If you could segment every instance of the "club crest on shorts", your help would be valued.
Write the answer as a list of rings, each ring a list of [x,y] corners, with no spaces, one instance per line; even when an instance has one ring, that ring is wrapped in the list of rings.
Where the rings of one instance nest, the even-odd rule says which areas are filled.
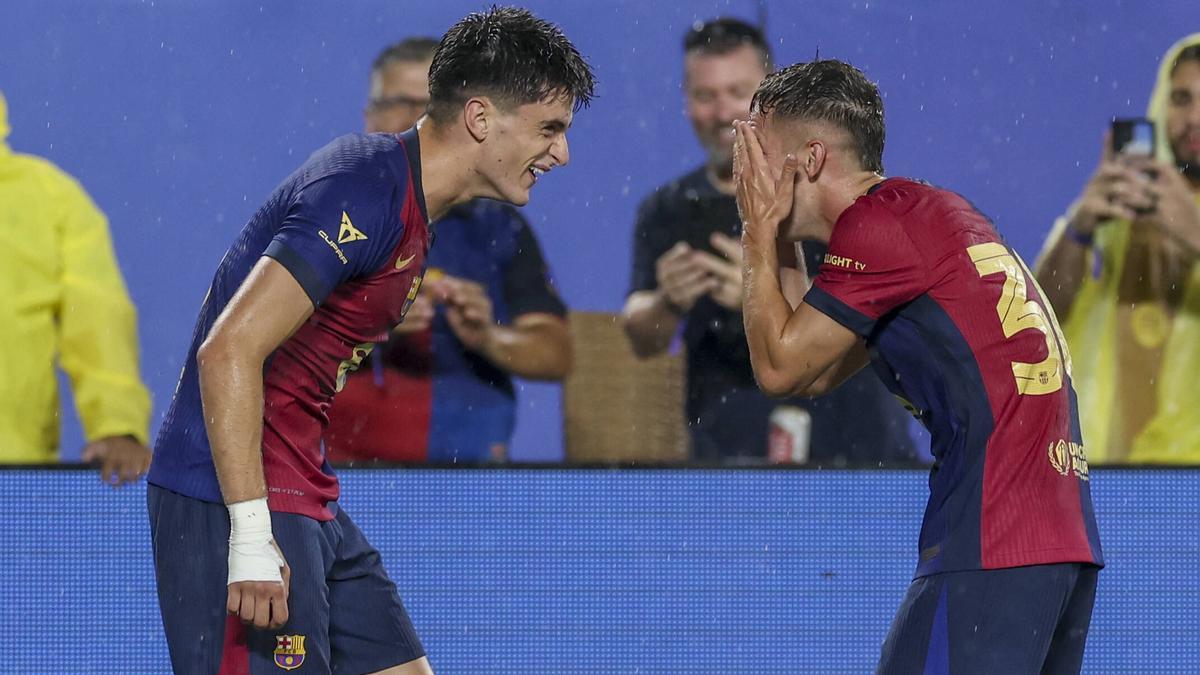
[[[292,670],[301,666],[304,662],[306,653],[304,648],[305,636],[301,635],[278,635],[276,639],[276,647],[273,652],[275,664],[285,670]]]

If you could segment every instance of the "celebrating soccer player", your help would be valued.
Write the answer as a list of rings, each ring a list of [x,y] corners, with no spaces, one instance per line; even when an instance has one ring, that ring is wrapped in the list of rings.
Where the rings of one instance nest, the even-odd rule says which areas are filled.
[[[348,135],[319,150],[284,181],[252,218],[221,262],[201,311],[182,377],[156,444],[148,497],[159,598],[174,671],[180,673],[308,671],[426,673],[431,669],[399,597],[376,552],[338,505],[338,482],[322,456],[320,439],[332,398],[373,345],[401,320],[418,291],[431,238],[429,224],[455,205],[480,196],[522,205],[542,175],[568,162],[567,132],[575,112],[590,101],[594,84],[591,69],[558,28],[520,9],[495,9],[463,18],[445,34],[434,56],[429,77],[430,101],[427,117],[403,134]]]
[[[932,436],[933,467],[915,576],[885,642],[879,668],[882,673],[1076,673],[1080,670],[1102,556],[1091,504],[1088,473],[1072,385],[1070,356],[1054,315],[1025,264],[1001,239],[990,222],[961,196],[911,179],[882,177],[884,122],[880,92],[859,70],[836,60],[797,64],[766,77],[754,97],[750,121],[737,123],[737,196],[744,224],[744,320],[755,374],[763,390],[776,395],[812,395],[826,391],[871,361],[889,389],[908,401]],[[830,234],[828,253],[804,300],[793,308],[782,293],[777,245],[823,229]]]

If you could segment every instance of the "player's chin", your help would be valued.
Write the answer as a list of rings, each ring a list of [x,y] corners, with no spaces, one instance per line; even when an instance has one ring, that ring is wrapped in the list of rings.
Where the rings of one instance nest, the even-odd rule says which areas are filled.
[[[516,206],[524,206],[530,202],[532,186],[514,186],[513,189],[506,191],[506,201]]]
[[[530,200],[531,186],[525,186],[518,183],[508,183],[492,182],[490,190],[480,196],[490,199],[518,206],[525,206]]]

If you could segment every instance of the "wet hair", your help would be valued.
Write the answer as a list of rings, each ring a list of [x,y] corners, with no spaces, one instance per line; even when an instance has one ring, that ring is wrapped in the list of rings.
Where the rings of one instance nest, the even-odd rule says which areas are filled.
[[[765,70],[771,71],[773,61],[770,48],[761,30],[753,25],[737,19],[724,17],[704,22],[695,22],[685,35],[683,43],[685,55],[695,52],[707,55],[725,55],[745,46],[753,47],[758,53]]]
[[[769,114],[788,119],[826,122],[846,131],[852,139],[853,151],[863,169],[881,173],[885,134],[883,102],[876,86],[857,68],[838,60],[819,60],[795,64],[766,76],[752,99],[751,111],[765,116]]]
[[[372,65],[371,72],[376,73],[390,65],[398,63],[413,64],[421,64],[432,59],[439,43],[436,38],[421,36],[408,38],[389,46],[379,53]]]
[[[1186,61],[1194,61],[1200,63],[1200,43],[1196,43],[1184,48],[1178,54],[1172,64],[1170,73],[1172,76],[1182,63]]]
[[[492,7],[489,11],[469,14],[450,28],[440,42],[434,55],[429,75],[431,103],[428,114],[436,121],[449,120],[470,97],[480,95],[491,97],[502,109],[563,97],[571,99],[575,110],[586,107],[593,97],[595,82],[591,67],[557,26],[538,18],[525,9]]]

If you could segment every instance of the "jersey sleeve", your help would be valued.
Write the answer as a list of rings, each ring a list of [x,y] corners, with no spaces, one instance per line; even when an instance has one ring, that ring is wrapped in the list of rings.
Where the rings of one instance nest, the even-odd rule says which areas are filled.
[[[505,272],[504,285],[505,300],[513,317],[533,313],[547,313],[562,317],[566,315],[566,307],[554,286],[538,242],[530,226],[520,214],[511,209],[505,209],[515,229],[515,251]]]
[[[861,336],[869,335],[880,318],[929,290],[928,274],[922,256],[897,218],[882,206],[859,202],[837,222],[818,274],[804,301]]]
[[[284,266],[302,286],[316,307],[339,285],[356,278],[368,276],[388,262],[388,258],[401,237],[403,230],[396,187],[353,173],[340,173],[321,178],[302,187],[294,197],[281,225],[264,253]]]

